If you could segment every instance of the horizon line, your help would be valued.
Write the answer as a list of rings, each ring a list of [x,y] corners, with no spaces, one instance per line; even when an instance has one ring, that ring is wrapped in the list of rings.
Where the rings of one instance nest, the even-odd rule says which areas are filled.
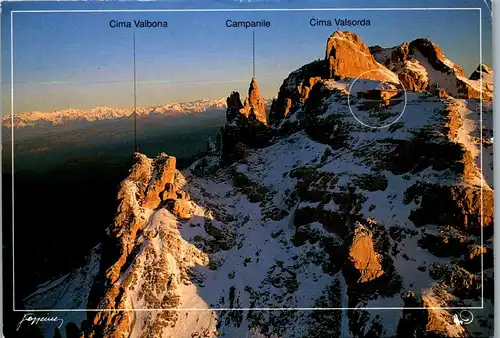
[[[133,106],[122,107],[103,105],[98,105],[91,108],[63,108],[57,109],[50,111],[46,111],[36,110],[26,111],[14,112],[14,115],[19,114],[41,113],[45,114],[49,114],[67,110],[73,110],[86,111],[101,108],[119,109],[128,110],[151,109],[163,107],[169,105],[182,104],[186,104],[199,102],[222,101],[227,99],[227,95],[222,97],[213,99],[206,99],[202,98],[193,100],[183,101],[175,101],[167,102],[162,105],[152,105],[148,106],[144,105],[135,107]],[[278,97],[276,95],[272,97],[260,97],[266,101],[271,101]],[[6,115],[2,115],[2,118],[10,115],[10,113]]]

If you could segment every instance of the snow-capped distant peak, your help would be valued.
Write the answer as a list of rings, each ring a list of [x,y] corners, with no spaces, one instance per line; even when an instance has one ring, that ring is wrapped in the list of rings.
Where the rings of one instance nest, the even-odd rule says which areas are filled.
[[[8,128],[12,127],[12,118],[14,128],[36,126],[40,123],[54,125],[59,125],[75,121],[85,121],[90,122],[102,120],[106,120],[133,116],[134,112],[134,108],[114,108],[106,106],[100,106],[90,109],[73,109],[73,108],[58,110],[51,112],[32,111],[15,114],[13,118],[9,115],[3,117],[3,126]],[[199,100],[190,102],[172,103],[168,103],[162,106],[144,107],[137,107],[135,110],[138,116],[162,115],[169,116],[173,116],[181,114],[188,114],[204,112],[208,110],[221,110],[226,109],[226,98],[211,100]]]

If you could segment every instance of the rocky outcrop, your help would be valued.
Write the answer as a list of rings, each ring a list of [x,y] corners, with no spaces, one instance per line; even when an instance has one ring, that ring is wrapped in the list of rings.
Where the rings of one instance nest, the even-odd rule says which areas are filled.
[[[173,214],[173,215],[181,219],[189,219],[193,214],[193,209],[191,204],[189,201],[182,199],[176,199],[172,200],[169,200],[166,205],[169,211],[170,210]]]
[[[447,226],[438,231],[438,235],[430,234],[424,235],[418,242],[419,246],[427,250],[438,257],[458,257],[462,256],[468,244],[472,241],[467,234],[459,230],[452,226]]]
[[[252,78],[249,89],[248,98],[242,104],[239,92],[232,92],[227,99],[227,114],[226,112],[227,121],[221,132],[222,138],[222,154],[223,162],[227,164],[237,159],[240,159],[237,145],[240,143],[252,147],[260,147],[267,144],[271,136],[271,132],[268,127],[265,100],[261,97],[258,85],[256,79]]]
[[[415,292],[409,291],[403,297],[405,303],[405,307],[414,308],[422,308],[417,310],[415,309],[403,310],[403,315],[398,324],[396,337],[456,337],[461,338],[470,337],[464,326],[455,324],[452,311],[446,309],[455,298],[455,297],[447,291],[450,289],[440,284],[436,284],[431,288],[423,291],[422,295],[415,295]]]
[[[175,217],[188,220],[193,214],[193,207],[188,194],[181,190],[178,177],[179,173],[175,168],[176,158],[163,153],[153,159],[148,159],[144,154],[136,153],[134,157],[134,164],[128,176],[121,184],[118,196],[118,207],[101,267],[103,281],[93,283],[105,288],[93,292],[92,308],[107,309],[141,308],[141,302],[146,302],[145,306],[166,308],[178,306],[179,300],[174,285],[171,280],[172,272],[179,276],[179,283],[187,271],[181,267],[191,260],[199,260],[200,264],[208,264],[207,258],[179,238]],[[104,337],[122,337],[124,332],[129,332],[135,324],[137,315],[132,312],[115,310],[96,313],[90,320],[91,325],[87,329],[85,337],[93,338]],[[177,315],[166,311],[161,314],[148,316],[146,326],[152,325],[154,332],[162,332],[166,325],[175,325]],[[160,226],[146,216],[154,212],[165,213],[164,218],[172,220],[167,224]],[[163,245],[149,244],[159,240]],[[139,279],[146,283],[138,283]],[[170,286],[165,289],[167,282]]]
[[[226,100],[227,108],[226,115],[226,119],[228,122],[233,121],[239,116],[240,112],[244,107],[241,100],[239,92],[232,92]]]
[[[270,122],[276,124],[290,114],[298,109],[302,103],[306,101],[312,88],[320,79],[328,77],[328,70],[326,60],[317,60],[303,66],[297,70],[289,74],[280,87],[277,99],[273,103],[270,113]]]
[[[348,78],[363,78],[398,83],[397,76],[375,60],[368,48],[357,35],[351,32],[336,31],[328,38],[326,48],[325,58],[329,72],[329,78],[337,80]]]
[[[417,67],[418,68],[404,67],[397,74],[399,79],[407,91],[411,91],[420,92],[428,91],[430,88],[429,80],[427,76]]]
[[[259,88],[255,77],[253,77],[250,84],[248,92],[248,96],[242,104],[239,92],[232,92],[227,99],[227,112],[226,116],[229,123],[237,121],[243,116],[245,120],[252,121],[257,121],[264,125],[267,125],[267,117],[265,107],[265,100],[261,97]]]
[[[391,63],[398,63],[403,62],[408,60],[409,56],[409,52],[410,48],[409,43],[404,43],[394,48],[391,53],[390,58]]]
[[[478,81],[481,67],[481,64],[469,79],[465,77],[463,69],[445,56],[438,45],[426,38],[420,38],[391,48],[383,48],[379,46],[370,47],[370,51],[374,56],[376,60],[384,65],[398,75],[406,90],[415,91],[429,91],[440,96],[445,96],[444,93],[456,98],[469,99],[479,99],[481,96],[481,87]],[[482,98],[486,101],[491,101],[493,88],[487,83],[483,83],[483,89]],[[485,74],[491,74],[491,69],[485,68]]]
[[[467,180],[473,179],[477,174],[477,168],[475,164],[470,151],[461,143],[455,141],[462,125],[462,120],[459,110],[459,106],[453,103],[446,103],[439,113],[436,117],[439,121],[439,128],[425,128],[413,133],[412,137],[399,140],[394,139],[390,141],[395,147],[390,151],[380,156],[382,161],[381,165],[394,174],[417,173],[429,167],[438,171],[450,170]]]
[[[375,292],[387,295],[393,295],[399,291],[401,286],[390,255],[391,241],[388,233],[383,226],[362,214],[366,200],[365,191],[382,191],[386,189],[387,180],[381,175],[374,175],[362,174],[351,177],[322,171],[318,166],[296,168],[290,172],[290,177],[298,179],[295,189],[295,198],[299,201],[293,214],[295,227],[294,244],[300,246],[307,242],[316,243],[330,256],[329,260],[323,263],[323,269],[332,274],[342,271],[348,287],[349,304],[354,305],[359,301]]]
[[[400,321],[398,327],[398,337],[407,337],[411,336],[426,337],[453,337],[462,338],[469,337],[469,334],[463,325],[456,325],[454,318],[456,314],[446,308],[455,297],[450,294],[440,285],[436,285],[431,289],[424,292],[420,300],[415,303],[413,307],[423,307],[423,310],[411,310],[403,311],[403,317]],[[412,307],[409,303],[408,307]]]
[[[155,163],[155,168],[156,175],[149,184],[146,190],[145,199],[142,206],[149,209],[154,209],[158,207],[162,201],[163,193],[166,189],[167,185],[170,190],[174,180],[174,176],[176,172],[176,158],[162,153]]]
[[[176,199],[178,196],[178,194],[176,190],[176,186],[172,183],[166,183],[164,189],[160,194],[160,197],[162,201],[166,201],[172,199]]]
[[[419,208],[412,211],[409,218],[418,226],[427,224],[452,225],[457,228],[472,233],[478,233],[482,225],[485,228],[493,226],[493,191],[484,189],[481,193],[481,187],[459,185],[455,186],[451,186],[432,184],[421,184],[412,185],[405,193],[405,202],[409,202],[417,198],[419,199]]]
[[[468,336],[467,332],[463,326],[454,324],[453,316],[448,309],[438,309],[441,307],[449,306],[450,301],[452,301],[454,297],[439,285],[426,292],[422,295],[423,305],[426,308],[433,308],[432,310],[428,310],[425,326],[425,333],[427,336],[450,337],[466,337]]]
[[[445,73],[455,73],[463,77],[464,73],[461,67],[448,60],[438,45],[426,38],[420,38],[409,42],[402,43],[401,45],[386,49],[379,46],[370,47],[370,51],[374,56],[377,61],[382,63],[390,69],[400,69],[404,63],[415,58],[416,51],[418,52],[429,62],[433,69]]]
[[[470,244],[464,251],[464,262],[463,264],[464,268],[471,272],[475,273],[480,272],[493,267],[494,265],[493,251],[490,247],[482,246],[478,244]]]
[[[491,78],[493,75],[493,71],[491,68],[484,64],[480,64],[477,68],[471,75],[469,78],[471,80],[479,80],[483,75],[483,81],[493,80]]]
[[[304,103],[305,101],[309,96],[311,90],[317,82],[318,83],[321,79],[318,75],[317,77],[313,77],[309,78],[304,82],[299,84],[298,86],[298,90],[300,94],[299,101],[300,103]]]
[[[468,79],[464,77],[457,77],[457,88],[459,97],[477,99],[481,99],[485,102],[491,102],[493,98],[493,83],[494,77],[493,70],[484,64],[480,64],[478,67],[471,75]]]
[[[119,257],[114,263],[106,272],[106,276],[108,283],[113,284],[118,278],[121,270],[126,260],[134,245],[136,234],[144,225],[144,221],[138,212],[139,205],[139,201],[144,200],[153,171],[151,163],[147,157],[142,154],[136,153],[134,156],[134,162],[128,178],[121,183],[118,193],[118,208],[111,231],[111,237],[117,240],[119,244],[118,252]]]
[[[248,92],[248,96],[244,103],[242,110],[239,112],[244,115],[247,119],[251,120],[255,120],[267,126],[267,119],[265,107],[265,102],[261,96],[257,82],[254,76],[251,81],[250,86]]]
[[[472,165],[473,161],[470,153],[462,145],[447,141],[440,143],[438,139],[434,139],[430,137],[425,137],[425,135],[419,135],[411,140],[394,140],[395,148],[385,156],[383,160],[387,169],[395,174],[416,173],[430,167],[437,171],[450,170],[467,178],[474,177],[475,169]]]
[[[298,110],[309,97],[311,92],[315,85],[326,79],[333,79],[338,80],[348,78],[359,78],[378,80],[390,82],[398,85],[399,81],[397,75],[392,72],[375,60],[368,48],[357,35],[351,32],[335,31],[328,39],[326,45],[325,58],[322,60],[316,60],[304,66],[289,74],[281,86],[276,101],[271,110],[270,115],[270,119],[273,124],[276,124],[290,114]]]
[[[471,99],[475,99],[479,100],[481,97],[481,90],[479,85],[471,85],[470,81],[462,77],[456,79],[456,97],[460,98]],[[483,91],[483,100],[490,101],[491,97],[490,93]]]
[[[383,275],[384,273],[381,263],[381,256],[375,252],[371,231],[369,230],[358,222],[354,226],[354,234],[352,238],[352,242],[349,248],[348,257],[349,262],[359,273],[358,283],[363,283],[371,281]]]
[[[427,59],[434,69],[444,73],[454,73],[460,76],[464,76],[464,72],[462,68],[454,63],[449,61],[443,53],[439,46],[430,40],[425,38],[414,39],[409,45],[409,49],[413,54],[415,49],[417,50]]]
[[[470,247],[469,245],[466,255],[466,259],[469,261],[473,261],[478,259],[482,255],[488,252],[487,248],[477,245],[471,245]]]

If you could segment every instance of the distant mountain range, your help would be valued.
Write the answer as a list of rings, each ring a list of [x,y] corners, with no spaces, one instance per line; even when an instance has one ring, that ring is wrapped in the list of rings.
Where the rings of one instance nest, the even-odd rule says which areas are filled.
[[[2,117],[2,123],[3,127],[11,128],[13,124],[14,128],[31,127],[46,127],[78,122],[91,122],[121,118],[126,117],[133,117],[134,112],[134,108],[114,108],[105,106],[85,110],[79,109],[68,109],[58,110],[51,112],[44,112],[36,111],[19,113],[14,115],[13,123],[10,115]],[[151,116],[156,116],[171,117],[189,114],[204,112],[208,110],[217,110],[226,108],[226,98],[212,100],[199,100],[190,102],[176,103],[169,103],[162,106],[146,107],[137,107],[136,110],[138,117]]]

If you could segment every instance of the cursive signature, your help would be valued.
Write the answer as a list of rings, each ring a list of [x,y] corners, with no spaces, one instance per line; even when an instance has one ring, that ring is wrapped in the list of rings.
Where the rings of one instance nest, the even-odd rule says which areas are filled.
[[[63,325],[64,321],[64,320],[57,317],[37,317],[33,315],[35,314],[29,313],[24,315],[22,319],[19,323],[18,323],[16,331],[18,331],[22,324],[22,323],[26,322],[31,325],[32,325],[45,322],[60,322],[58,328],[59,328]]]

